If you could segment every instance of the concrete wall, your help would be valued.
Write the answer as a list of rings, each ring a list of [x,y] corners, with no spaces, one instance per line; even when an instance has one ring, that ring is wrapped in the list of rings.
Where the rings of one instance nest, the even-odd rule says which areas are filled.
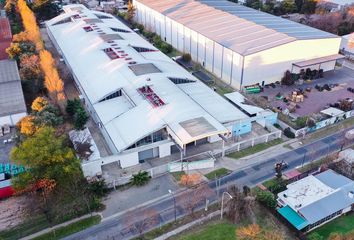
[[[6,116],[4,116],[0,117],[0,126],[7,124],[11,126],[15,126],[18,121],[22,118],[28,114],[25,112],[21,113],[19,113]]]
[[[183,170],[185,171],[186,169],[191,170],[204,169],[208,168],[212,168],[214,167],[215,159],[210,158],[210,159],[201,160],[197,161],[189,162],[190,163],[184,162],[183,165]],[[168,164],[168,171],[171,172],[177,172],[182,171],[182,163],[180,162],[175,162]]]

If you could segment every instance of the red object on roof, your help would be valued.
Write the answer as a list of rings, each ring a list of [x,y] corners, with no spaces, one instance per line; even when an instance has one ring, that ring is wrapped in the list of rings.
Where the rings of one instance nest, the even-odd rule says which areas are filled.
[[[8,55],[6,52],[6,47],[7,49],[10,45],[12,40],[12,36],[11,31],[10,24],[7,18],[3,17],[0,17],[0,60],[8,59]]]

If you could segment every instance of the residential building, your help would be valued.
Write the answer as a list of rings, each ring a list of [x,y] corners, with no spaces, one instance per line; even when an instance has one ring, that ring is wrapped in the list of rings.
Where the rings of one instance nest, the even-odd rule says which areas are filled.
[[[10,46],[12,39],[11,29],[10,27],[9,20],[4,16],[0,16],[0,60],[8,59],[8,56],[5,50]]]
[[[135,165],[149,158],[164,157],[176,152],[186,153],[188,146],[218,141],[240,132],[249,132],[248,127],[251,121],[259,121],[263,124],[273,124],[276,120],[276,114],[262,109],[252,119],[236,107],[196,78],[124,24],[111,15],[106,13],[90,10],[82,5],[67,5],[63,7],[64,13],[46,23],[49,37],[71,71],[84,103],[103,134],[114,156],[111,161],[118,161],[119,165],[123,168]],[[109,162],[98,161],[96,170]]]
[[[302,179],[287,185],[287,190],[279,193],[277,201],[280,207],[277,211],[294,226],[297,230],[306,231],[310,231],[340,216],[353,210],[354,206],[354,181],[337,173],[332,170],[327,170],[316,175],[310,175]]]
[[[136,7],[135,21],[144,25],[147,30],[157,33],[164,40],[180,51],[190,53],[193,60],[198,62],[211,72],[235,89],[240,89],[257,84],[262,85],[273,83],[281,80],[287,70],[297,74],[302,69],[310,68],[318,70],[329,71],[334,69],[336,60],[344,57],[338,54],[341,37],[298,23],[225,0],[133,0]]]

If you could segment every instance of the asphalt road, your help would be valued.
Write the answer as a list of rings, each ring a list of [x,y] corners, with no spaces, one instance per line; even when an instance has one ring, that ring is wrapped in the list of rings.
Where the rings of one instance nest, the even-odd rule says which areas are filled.
[[[285,160],[289,165],[288,169],[292,169],[314,160],[318,159],[327,155],[340,149],[343,142],[343,133],[349,129],[337,133],[318,140],[314,142],[269,159],[266,159],[261,162],[236,171],[220,179],[219,193],[223,192],[227,186],[235,184],[241,187],[245,185],[252,186],[262,182],[267,179],[271,178],[275,175],[274,168],[274,163]],[[174,220],[174,204],[173,197],[171,196],[159,200],[141,208],[138,208],[133,211],[102,222],[99,224],[70,236],[64,239],[77,240],[89,239],[106,240],[118,240],[130,239],[139,235],[137,228],[132,227],[132,223],[142,223],[142,219],[145,219],[147,215],[143,213],[147,209],[153,209],[158,215],[158,221],[150,221],[155,223],[144,230],[158,227]],[[190,201],[188,194],[192,193],[189,191],[184,191],[176,194],[176,199],[184,201]],[[214,190],[214,195],[208,198],[211,203],[217,200],[216,193],[216,182],[211,180],[208,184],[210,188]],[[188,213],[177,202],[177,217],[182,217]],[[203,208],[205,204],[204,201],[199,204],[198,208]]]

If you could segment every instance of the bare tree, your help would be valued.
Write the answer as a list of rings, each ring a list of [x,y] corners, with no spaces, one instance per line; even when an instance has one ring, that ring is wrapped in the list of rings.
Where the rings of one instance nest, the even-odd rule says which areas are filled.
[[[252,223],[256,221],[255,216],[253,210],[255,201],[255,197],[248,195],[246,195],[240,191],[240,189],[236,186],[234,185],[230,187],[229,192],[233,198],[228,201],[226,205],[227,207],[226,215],[232,222],[237,223],[247,219],[251,219]]]
[[[143,233],[151,228],[159,222],[158,212],[154,209],[146,209],[142,211],[132,211],[127,213],[127,219],[126,223],[128,228],[133,231],[137,232],[140,238],[143,238]]]
[[[209,188],[210,187],[206,184],[201,184],[203,185],[200,185],[196,188],[186,192],[183,194],[177,197],[177,201],[179,206],[180,206],[184,209],[193,217],[195,217],[194,212],[198,206],[199,206],[214,194],[213,190]]]

